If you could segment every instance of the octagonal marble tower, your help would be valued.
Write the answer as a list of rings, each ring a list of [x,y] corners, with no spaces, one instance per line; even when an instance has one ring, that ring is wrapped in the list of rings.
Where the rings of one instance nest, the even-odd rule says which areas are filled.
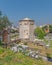
[[[32,41],[34,40],[34,20],[33,20],[29,18],[25,18],[19,21],[19,38],[24,40],[24,39]]]

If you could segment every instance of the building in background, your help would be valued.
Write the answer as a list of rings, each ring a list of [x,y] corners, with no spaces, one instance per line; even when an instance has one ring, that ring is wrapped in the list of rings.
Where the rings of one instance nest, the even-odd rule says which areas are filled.
[[[34,40],[34,20],[28,18],[24,18],[24,19],[19,21],[19,38],[24,40],[24,39],[32,41]]]

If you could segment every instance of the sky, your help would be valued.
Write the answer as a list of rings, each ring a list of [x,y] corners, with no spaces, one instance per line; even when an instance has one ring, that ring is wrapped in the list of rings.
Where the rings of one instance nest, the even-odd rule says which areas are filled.
[[[52,0],[0,0],[0,12],[1,10],[3,14],[8,16],[9,20],[13,23],[13,25],[17,26],[19,21],[20,20],[26,18],[26,17],[30,18],[34,20],[36,25],[41,25],[48,24],[52,24]]]

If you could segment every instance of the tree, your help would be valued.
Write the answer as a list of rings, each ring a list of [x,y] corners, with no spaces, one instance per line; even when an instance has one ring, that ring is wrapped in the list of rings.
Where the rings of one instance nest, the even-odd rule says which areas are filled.
[[[2,13],[0,10],[0,15],[1,17]]]
[[[11,25],[11,24],[7,16],[3,16],[3,19],[2,17],[4,27],[7,27]]]
[[[4,28],[5,28],[11,25],[11,24],[7,16],[3,16],[1,10],[0,13],[0,31]]]
[[[39,39],[43,39],[45,34],[45,33],[42,28],[38,27],[37,27],[34,32],[35,32],[35,34]]]
[[[49,25],[49,30],[51,34],[52,32],[52,25]]]
[[[0,47],[2,44],[1,39],[0,41]]]

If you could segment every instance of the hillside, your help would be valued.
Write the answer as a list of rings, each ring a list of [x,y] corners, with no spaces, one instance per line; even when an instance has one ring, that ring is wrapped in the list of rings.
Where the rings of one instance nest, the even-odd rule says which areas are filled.
[[[1,46],[0,48],[0,65],[52,65],[52,62],[50,62],[40,59],[35,59],[27,56],[20,52],[15,53],[12,51],[8,49],[4,49],[6,48],[3,49]]]

